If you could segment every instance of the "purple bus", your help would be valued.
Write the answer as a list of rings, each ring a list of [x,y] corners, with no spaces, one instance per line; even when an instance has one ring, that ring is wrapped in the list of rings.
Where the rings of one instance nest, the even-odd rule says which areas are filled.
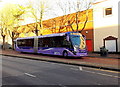
[[[40,36],[29,37],[23,38],[17,38],[15,41],[16,45],[15,43],[15,50],[18,51],[22,52],[37,53],[45,54],[54,55],[60,55],[65,57],[70,56],[78,57],[87,56],[87,52],[86,45],[85,37],[80,33],[76,32],[68,32],[64,33],[59,33],[46,35]]]

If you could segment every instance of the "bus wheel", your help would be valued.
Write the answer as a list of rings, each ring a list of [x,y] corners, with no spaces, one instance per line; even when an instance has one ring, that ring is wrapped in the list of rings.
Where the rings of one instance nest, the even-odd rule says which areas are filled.
[[[63,53],[63,57],[68,57],[68,55],[67,51],[64,51]]]

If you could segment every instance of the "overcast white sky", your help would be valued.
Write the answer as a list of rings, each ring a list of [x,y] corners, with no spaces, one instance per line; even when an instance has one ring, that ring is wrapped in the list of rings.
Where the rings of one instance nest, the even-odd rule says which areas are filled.
[[[5,5],[6,3],[21,4],[21,5],[25,5],[30,2],[29,1],[33,2],[33,3],[37,3],[38,1],[41,1],[41,0],[0,0],[1,2],[0,2],[0,9],[3,5]],[[66,1],[74,2],[79,0],[42,0],[45,1],[50,4],[48,5],[55,6],[55,7],[52,8],[57,9],[57,12],[59,9],[57,9],[57,7],[55,5],[56,5],[56,2],[60,2],[61,1],[61,2],[66,2]],[[102,1],[102,0],[96,0],[96,1]],[[88,0],[88,1],[90,1]],[[87,0],[86,0],[87,1]]]
[[[47,15],[45,15],[44,19],[47,19],[59,16],[64,15],[66,14],[63,14],[63,10],[62,12],[61,9],[57,7],[56,1],[57,2],[61,2],[59,1],[64,2],[69,1],[73,2],[74,1],[79,1],[77,0],[43,0],[46,1],[48,3],[49,3],[50,6],[52,6],[52,10],[47,13]],[[41,0],[0,0],[1,1],[0,4],[0,8],[2,8],[2,6],[3,6],[7,3],[18,4],[23,5],[27,5],[28,2],[29,4],[29,1],[33,2],[33,4],[38,2],[39,1]],[[104,1],[102,0],[95,0],[98,1]],[[27,20],[30,22],[30,19]],[[74,10],[72,13],[75,12]],[[54,13],[53,11],[54,9]]]
[[[0,0],[1,2],[0,1],[0,6],[2,6],[6,4],[7,3],[19,4],[24,5],[30,1],[34,2],[32,3],[36,3],[41,0]],[[64,2],[69,1],[73,2],[74,1],[79,1],[77,0],[42,0],[47,2],[51,5],[55,5],[56,2],[61,2],[59,1]],[[95,0],[98,1],[104,1],[102,0]]]

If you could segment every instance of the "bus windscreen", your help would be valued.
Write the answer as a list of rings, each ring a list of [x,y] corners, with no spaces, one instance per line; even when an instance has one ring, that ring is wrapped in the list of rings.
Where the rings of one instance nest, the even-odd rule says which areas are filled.
[[[86,47],[85,41],[83,37],[79,35],[71,35],[70,38],[73,46],[78,49],[85,49]]]

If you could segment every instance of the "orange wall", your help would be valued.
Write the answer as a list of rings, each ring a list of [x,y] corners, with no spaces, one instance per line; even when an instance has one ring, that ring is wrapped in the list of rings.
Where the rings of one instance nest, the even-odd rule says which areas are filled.
[[[73,23],[72,26],[75,31],[76,31],[76,20],[75,22],[76,18],[76,13],[71,13],[73,14],[70,14],[63,16],[58,17],[43,21],[43,24],[44,30],[41,31],[43,35],[55,33],[65,32],[72,31],[71,27],[70,26],[66,26],[70,23]],[[94,10],[90,9],[88,11],[88,21],[84,30],[91,29],[93,29],[93,11]],[[83,12],[79,12],[78,15],[79,27],[79,31],[83,28],[85,20],[86,20],[86,11],[81,11]],[[69,21],[69,23],[67,22]]]
[[[39,26],[39,22],[38,25],[38,27],[37,27],[39,31],[39,35],[41,34],[43,35],[55,33],[66,32],[72,31],[71,27],[66,25],[73,23],[72,26],[75,32],[76,30],[76,13],[71,13],[73,14],[70,14],[54,18],[46,20],[43,21],[43,29],[41,30]],[[30,23],[32,24],[29,24],[19,27],[17,30],[18,33],[25,33],[34,32],[36,24],[34,23]],[[88,21],[84,30],[91,29],[93,29],[93,11],[94,10],[90,9],[88,11]],[[79,29],[79,31],[83,28],[85,20],[86,20],[86,11],[81,11],[83,12],[78,12]]]

